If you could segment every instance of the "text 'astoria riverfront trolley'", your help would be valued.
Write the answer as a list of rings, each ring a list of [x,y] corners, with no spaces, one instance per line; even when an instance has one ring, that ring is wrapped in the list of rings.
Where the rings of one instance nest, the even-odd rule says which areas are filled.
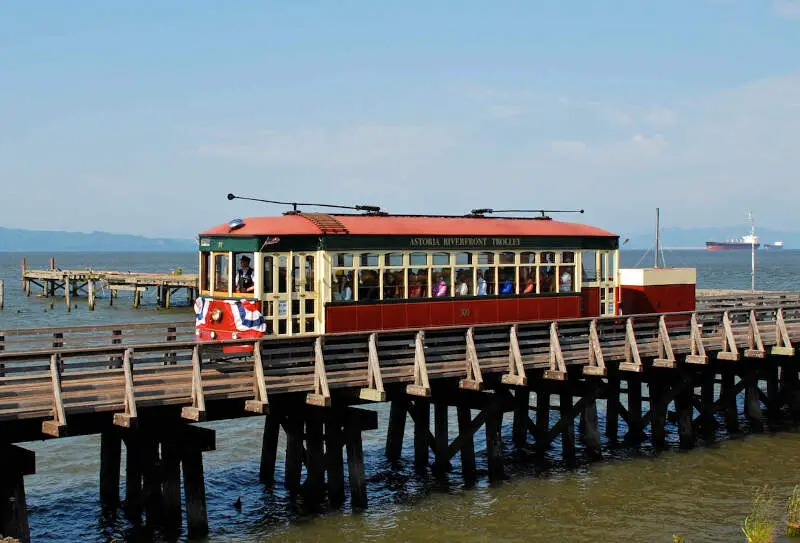
[[[548,217],[502,218],[485,216],[487,209],[467,216],[388,215],[384,213],[340,214],[289,212],[281,216],[238,219],[199,234],[200,297],[196,301],[197,335],[200,340],[228,339],[484,324],[596,316],[649,311],[682,311],[694,308],[694,270],[649,270],[657,273],[619,273],[619,236],[595,227],[553,220]]]

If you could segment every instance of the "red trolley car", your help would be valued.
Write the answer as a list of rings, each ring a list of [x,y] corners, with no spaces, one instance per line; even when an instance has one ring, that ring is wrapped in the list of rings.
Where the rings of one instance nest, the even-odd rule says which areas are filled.
[[[619,314],[620,288],[619,236],[595,227],[538,217],[440,216],[389,215],[380,213],[346,214],[290,212],[281,216],[249,218],[218,226],[200,234],[200,296],[196,302],[197,334],[200,339],[235,339],[293,335],[495,323]],[[628,297],[630,309],[668,311],[694,308],[694,275],[672,270],[669,281],[683,283],[681,295],[671,289],[680,285],[654,285],[658,300],[649,299],[647,287],[655,281],[636,276]]]

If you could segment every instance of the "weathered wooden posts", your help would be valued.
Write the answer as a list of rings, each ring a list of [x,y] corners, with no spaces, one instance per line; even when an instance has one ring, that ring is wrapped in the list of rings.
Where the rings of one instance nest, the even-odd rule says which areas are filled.
[[[24,543],[30,543],[30,533],[27,506],[24,485],[24,476],[35,474],[35,456],[33,452],[15,445],[0,445],[0,458],[3,462],[0,466],[0,535],[15,538]]]
[[[4,310],[4,281],[0,279],[0,310]]]
[[[189,537],[203,537],[208,531],[208,521],[202,453],[215,450],[215,431],[174,421],[140,420],[130,428],[118,427],[104,432],[101,437],[100,497],[103,507],[113,510],[122,504],[129,519],[135,523],[139,523],[143,512],[148,524],[160,526],[173,531],[179,528],[182,520],[181,509],[181,473],[183,477],[184,499]],[[120,501],[120,468],[123,442],[126,456],[125,501]]]
[[[377,412],[353,407],[314,407],[301,402],[282,402],[271,404],[265,420],[260,467],[260,480],[270,486],[274,481],[280,430],[283,429],[286,439],[284,482],[285,488],[293,495],[303,495],[307,503],[320,503],[327,496],[330,503],[337,506],[345,501],[344,462],[344,451],[346,450],[351,502],[354,507],[366,507],[367,497],[362,438],[362,431],[378,429]],[[306,470],[306,480],[302,481],[303,466]]]

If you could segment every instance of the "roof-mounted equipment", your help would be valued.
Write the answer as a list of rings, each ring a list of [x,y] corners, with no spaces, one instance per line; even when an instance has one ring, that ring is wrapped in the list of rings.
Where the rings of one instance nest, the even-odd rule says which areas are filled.
[[[551,218],[547,213],[577,213],[584,214],[584,209],[574,210],[556,210],[534,209],[502,209],[480,208],[478,209],[473,209],[468,216],[475,217],[483,217],[488,214],[507,213],[537,213],[541,214],[533,219],[544,220],[550,220]]]
[[[281,205],[287,205],[292,206],[292,210],[284,213],[287,214],[298,214],[302,212],[299,208],[300,206],[311,207],[316,207],[336,209],[345,209],[365,212],[366,214],[377,215],[386,215],[379,206],[369,205],[356,205],[352,206],[333,204],[309,203],[278,201],[256,198],[240,196],[228,192],[227,197],[228,200],[238,199]]]

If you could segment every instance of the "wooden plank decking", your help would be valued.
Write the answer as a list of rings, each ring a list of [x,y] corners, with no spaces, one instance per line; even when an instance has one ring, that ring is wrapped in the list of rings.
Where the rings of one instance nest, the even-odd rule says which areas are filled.
[[[40,421],[45,434],[68,432],[71,417],[88,413],[111,413],[132,417],[131,406],[138,408],[185,407],[185,418],[204,419],[206,407],[220,400],[241,400],[241,417],[250,405],[265,405],[279,394],[304,393],[312,405],[329,405],[332,393],[381,399],[377,385],[405,385],[407,394],[426,397],[437,379],[461,379],[461,388],[480,390],[483,380],[493,375],[506,381],[523,380],[527,371],[545,369],[544,378],[564,380],[568,366],[583,365],[585,374],[604,375],[605,365],[613,363],[628,371],[641,372],[644,365],[656,363],[664,367],[706,363],[710,356],[722,359],[763,358],[769,349],[774,354],[794,354],[792,342],[800,340],[800,304],[753,310],[712,310],[689,313],[569,320],[453,328],[330,335],[325,337],[301,337],[225,342],[227,346],[255,345],[259,355],[240,355],[235,359],[221,355],[221,343],[199,344],[190,340],[187,326],[131,325],[116,335],[114,326],[1,332],[9,347],[15,338],[26,341],[0,351],[0,440],[5,422],[34,419]],[[96,338],[74,348],[68,344],[78,338]]]

